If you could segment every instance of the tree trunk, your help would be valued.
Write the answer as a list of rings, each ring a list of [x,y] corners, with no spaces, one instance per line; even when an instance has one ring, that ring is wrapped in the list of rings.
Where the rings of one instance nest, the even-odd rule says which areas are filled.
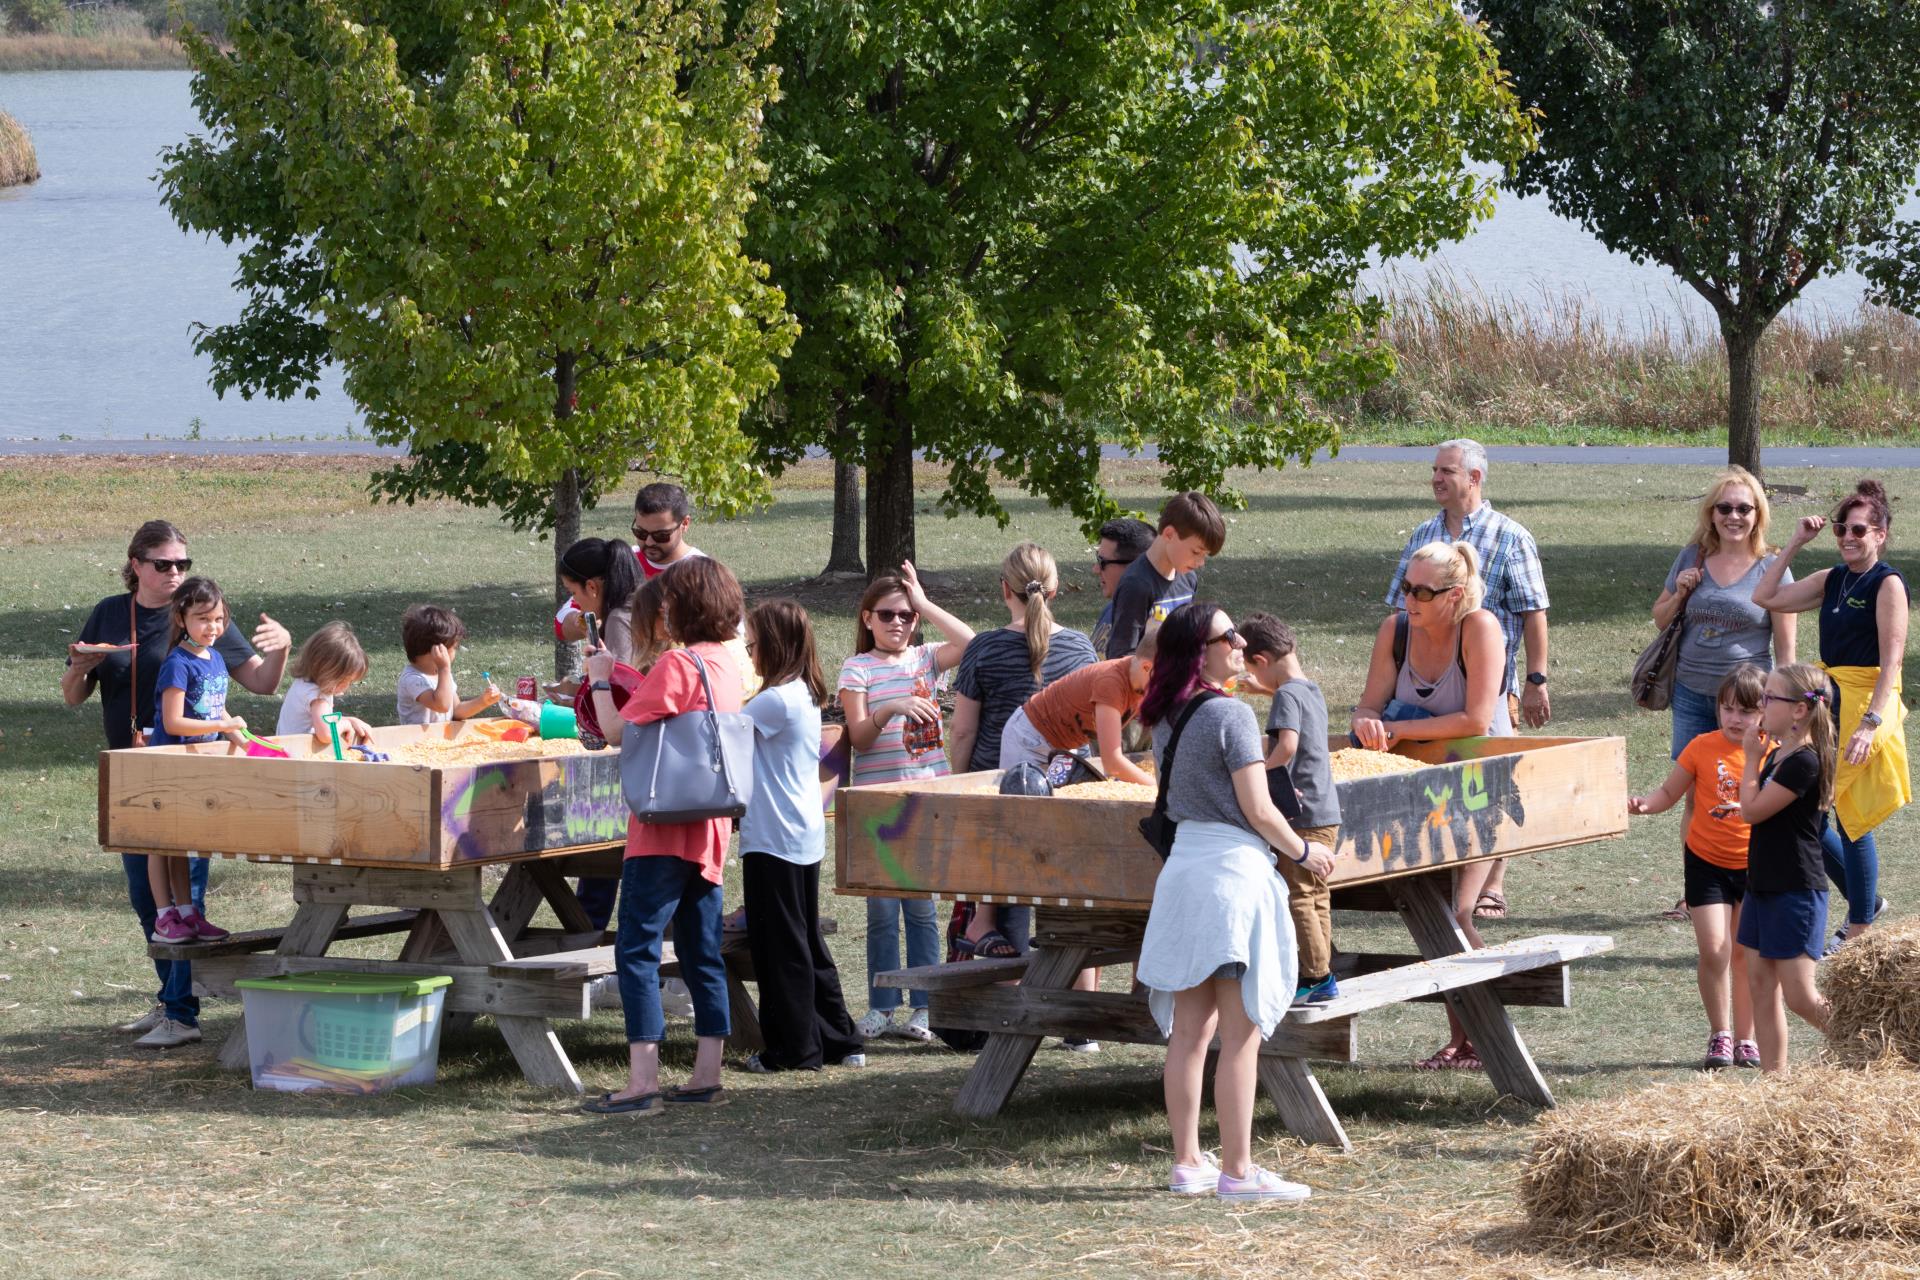
[[[872,576],[896,572],[903,561],[915,559],[915,513],[913,483],[913,432],[904,410],[904,386],[890,385],[880,392],[889,429],[886,450],[879,458],[870,459],[867,469],[867,567]]]
[[[831,548],[825,573],[865,574],[860,545],[861,517],[860,468],[852,462],[836,461],[834,465],[834,487]]]
[[[568,548],[581,537],[582,511],[580,476],[577,469],[568,467],[554,484],[552,513],[553,517],[554,583],[556,607],[570,596],[560,578],[560,559]],[[563,422],[572,416],[577,402],[576,357],[569,351],[557,355],[555,369],[556,395],[554,414],[557,421]],[[574,659],[572,643],[556,638],[554,648],[554,671],[556,679],[563,679],[571,673]]]
[[[1729,374],[1728,423],[1728,459],[1730,464],[1741,466],[1757,477],[1762,477],[1758,399],[1758,357],[1759,339],[1764,330],[1763,326],[1753,330],[1723,329],[1723,336],[1727,353]]]

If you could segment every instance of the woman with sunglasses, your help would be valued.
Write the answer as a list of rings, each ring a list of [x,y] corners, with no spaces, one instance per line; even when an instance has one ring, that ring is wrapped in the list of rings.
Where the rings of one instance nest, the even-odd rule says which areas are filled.
[[[1754,592],[1762,607],[1788,614],[1818,610],[1820,664],[1833,682],[1835,721],[1841,743],[1834,785],[1833,822],[1821,832],[1827,872],[1848,898],[1848,923],[1829,941],[1828,954],[1867,930],[1887,905],[1877,891],[1878,861],[1873,829],[1911,800],[1901,679],[1912,595],[1904,577],[1881,558],[1890,534],[1891,511],[1886,489],[1878,480],[1862,479],[1838,505],[1830,520],[1819,516],[1802,517],[1786,547]],[[1796,582],[1785,582],[1787,562],[1829,526],[1837,539],[1841,562]]]
[[[145,745],[156,704],[154,682],[170,647],[170,613],[173,596],[193,566],[183,534],[169,522],[155,519],[140,526],[130,542],[121,577],[128,590],[99,601],[71,646],[60,686],[66,705],[79,706],[99,688],[107,748],[116,750]],[[160,989],[151,1008],[117,1030],[142,1037],[136,1043],[144,1047],[165,1048],[200,1040],[189,964],[155,960]],[[261,613],[250,644],[231,623],[214,644],[234,681],[252,693],[271,697],[278,689],[292,642],[287,628]],[[122,855],[130,902],[140,922],[143,942],[152,935],[158,911],[149,887],[146,855]],[[197,908],[204,899],[208,859],[191,859],[192,897]]]
[[[1513,729],[1502,685],[1507,668],[1504,633],[1493,612],[1480,608],[1484,590],[1476,551],[1469,543],[1432,541],[1419,549],[1409,559],[1401,585],[1404,611],[1386,619],[1377,631],[1366,685],[1349,727],[1353,736],[1365,749],[1387,750],[1399,742],[1511,735]],[[1483,946],[1473,912],[1495,863],[1483,860],[1462,863],[1455,872],[1453,905],[1457,922],[1474,949]],[[1480,1060],[1449,1005],[1450,1039],[1446,1046],[1417,1065],[1424,1069],[1480,1069]]]

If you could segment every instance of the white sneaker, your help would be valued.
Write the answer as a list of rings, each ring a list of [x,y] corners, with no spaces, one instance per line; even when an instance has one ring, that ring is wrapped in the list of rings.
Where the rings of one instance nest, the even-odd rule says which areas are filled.
[[[870,1009],[856,1025],[856,1029],[864,1040],[871,1041],[893,1030],[893,1011],[889,1010]]]
[[[1168,1190],[1178,1194],[1193,1196],[1215,1194],[1220,1177],[1220,1166],[1217,1158],[1212,1152],[1203,1152],[1197,1165],[1174,1164]]]
[[[154,1029],[165,1017],[165,1005],[156,1001],[146,1012],[139,1017],[115,1028],[117,1033],[127,1035],[142,1035]]]
[[[930,1028],[928,1011],[924,1009],[914,1009],[906,1023],[889,1027],[888,1032],[899,1037],[923,1043],[931,1042],[936,1038]]]
[[[848,1054],[836,1065],[849,1068],[859,1069],[867,1067],[867,1058],[864,1052]]]
[[[202,1041],[202,1034],[199,1028],[164,1017],[147,1033],[134,1042],[136,1047],[164,1049]]]
[[[1072,1037],[1062,1039],[1059,1044],[1060,1048],[1068,1051],[1082,1053],[1097,1053],[1101,1051],[1101,1045],[1099,1041],[1085,1038]]]
[[[1310,1198],[1311,1190],[1306,1185],[1288,1181],[1256,1165],[1250,1165],[1245,1177],[1237,1178],[1223,1171],[1218,1176],[1216,1191],[1218,1198],[1231,1201],[1275,1201],[1298,1202]]]
[[[677,978],[666,978],[661,985],[661,1000],[663,1015],[690,1018],[694,1016],[694,1007],[690,993],[682,980]]]

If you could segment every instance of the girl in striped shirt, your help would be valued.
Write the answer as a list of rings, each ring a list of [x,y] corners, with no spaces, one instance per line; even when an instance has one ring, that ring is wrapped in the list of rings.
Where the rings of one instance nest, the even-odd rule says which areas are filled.
[[[945,776],[949,771],[944,751],[940,708],[935,698],[943,674],[957,665],[973,635],[971,628],[932,603],[921,588],[913,564],[904,563],[899,574],[876,577],[862,597],[856,627],[855,652],[842,667],[837,684],[852,755],[850,785]],[[864,1040],[890,1033],[923,1042],[932,1040],[924,990],[912,992],[913,1011],[904,1026],[892,1021],[900,1000],[899,989],[871,986],[873,975],[900,968],[901,919],[904,911],[908,966],[934,965],[940,961],[940,934],[931,900],[867,899],[867,958],[870,1009],[858,1026]],[[930,621],[946,636],[943,644],[913,644],[918,621]]]

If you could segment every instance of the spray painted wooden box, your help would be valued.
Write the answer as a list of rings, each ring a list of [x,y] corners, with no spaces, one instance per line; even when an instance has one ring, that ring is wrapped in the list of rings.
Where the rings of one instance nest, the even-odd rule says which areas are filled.
[[[837,798],[837,883],[839,892],[861,896],[929,897],[1081,907],[1148,908],[1161,862],[1137,831],[1152,805],[1144,802],[982,794],[998,773],[984,772],[933,780],[842,788]],[[1343,817],[1333,885],[1368,883],[1463,861],[1521,854],[1625,835],[1628,797],[1624,738],[1506,737],[1404,745],[1397,751],[1429,766],[1409,773],[1355,779],[1337,784]]]

